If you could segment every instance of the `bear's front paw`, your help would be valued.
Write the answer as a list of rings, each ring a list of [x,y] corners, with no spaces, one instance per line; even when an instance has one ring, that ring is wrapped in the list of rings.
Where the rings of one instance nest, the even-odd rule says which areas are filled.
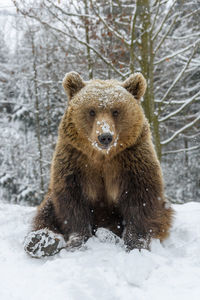
[[[123,246],[124,245],[123,240],[111,231],[105,228],[101,228],[103,227],[99,228],[98,228],[95,234],[97,238],[98,238],[100,242],[104,243],[117,244],[121,246]]]
[[[74,233],[70,235],[66,244],[66,249],[72,251],[74,251],[78,249],[84,249],[85,246],[84,245],[85,241],[89,238],[87,238],[77,233]]]
[[[128,230],[126,230],[123,236],[124,241],[127,252],[128,251],[135,249],[140,249],[138,250],[144,249],[149,250],[150,242],[150,238],[149,236],[145,236],[143,235],[137,234]]]
[[[28,234],[28,235],[25,240],[24,244],[24,248],[27,253],[31,256],[35,258],[40,258],[45,256],[49,256],[53,255],[57,253],[62,249],[66,247],[66,244],[63,237],[62,236],[51,231],[47,229],[43,229],[35,231],[34,231]]]

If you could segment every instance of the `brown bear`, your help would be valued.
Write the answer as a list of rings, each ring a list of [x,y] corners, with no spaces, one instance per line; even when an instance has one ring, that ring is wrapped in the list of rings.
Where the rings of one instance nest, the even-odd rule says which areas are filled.
[[[45,229],[61,234],[67,242],[66,246],[78,247],[94,234],[98,228],[103,227],[108,229],[118,236],[122,237],[128,250],[136,248],[140,249],[144,248],[149,249],[149,244],[152,238],[163,240],[168,236],[173,214],[172,208],[166,204],[163,187],[163,182],[161,170],[151,139],[150,129],[139,100],[145,94],[146,82],[141,73],[135,73],[123,82],[112,80],[91,80],[85,83],[77,72],[69,72],[63,80],[63,86],[68,98],[68,107],[64,114],[59,127],[58,140],[51,167],[51,176],[49,190],[38,210],[33,227],[34,231]],[[26,245],[26,251],[30,253],[40,239],[37,233],[37,238],[32,240],[32,244]],[[50,250],[46,255],[54,254],[55,250]]]

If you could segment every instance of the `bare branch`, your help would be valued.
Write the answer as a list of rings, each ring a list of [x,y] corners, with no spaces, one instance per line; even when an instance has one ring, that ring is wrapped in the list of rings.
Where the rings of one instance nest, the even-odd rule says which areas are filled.
[[[200,145],[196,145],[198,146],[195,146],[188,148],[174,150],[163,152],[162,155],[175,154],[175,153],[186,152],[192,151],[196,150],[200,148]]]
[[[86,14],[70,13],[66,11],[62,8],[54,3],[53,1],[49,0],[47,0],[50,4],[54,6],[54,8],[58,9],[59,11],[68,16],[82,17],[86,18],[84,17],[92,19],[96,19],[96,17],[92,15]]]
[[[160,6],[160,1],[162,0],[158,0],[154,2],[156,3],[152,5],[155,6],[153,5],[157,5],[157,7],[154,19],[151,27],[150,31],[153,32],[156,21],[156,17],[157,18]]]
[[[135,32],[135,28],[137,13],[138,1],[136,1],[136,6],[135,11],[132,17],[131,24],[131,36],[130,53],[130,69],[133,74],[134,71],[134,58],[136,58],[136,56],[134,52],[134,46]]]
[[[166,56],[158,61],[157,61],[153,64],[156,65],[162,62],[172,58],[181,53],[185,52],[193,47],[195,47],[200,41],[200,40],[195,41],[193,44],[192,44],[178,51],[173,53],[170,55]]]
[[[166,116],[160,119],[159,122],[161,122],[165,121],[169,119],[173,116],[179,113],[180,112],[186,107],[190,104],[191,104],[195,101],[197,96],[200,95],[200,91],[198,92],[192,97],[186,101],[183,105],[173,112]]]
[[[113,66],[113,64],[106,59],[106,58],[101,55],[99,51],[89,44],[81,40],[77,37],[58,28],[51,25],[44,21],[43,21],[38,17],[34,15],[28,14],[28,13],[21,10],[16,3],[16,7],[17,7],[19,12],[25,16],[27,16],[36,20],[40,23],[49,28],[62,34],[75,40],[81,44],[90,48],[97,56],[117,74],[123,79],[125,79],[125,78],[124,74],[123,74]],[[59,20],[58,16],[55,17]],[[53,14],[52,11],[51,13]],[[63,23],[62,20],[61,22]]]
[[[175,40],[187,40],[194,37],[200,37],[200,33],[198,32],[188,35],[180,36],[181,37],[175,36],[167,36],[166,39]],[[161,34],[160,36],[162,36]]]
[[[187,62],[182,70],[178,75],[171,85],[166,92],[161,100],[162,103],[168,96],[171,91],[183,75],[185,71],[189,65],[196,51],[197,46],[196,48],[195,46]]]
[[[152,39],[153,39],[153,42],[155,40],[162,29],[166,21],[169,16],[171,11],[175,4],[177,0],[174,0],[174,1],[170,7],[167,13],[163,19],[159,28],[155,34]]]
[[[167,37],[173,27],[176,22],[177,18],[179,14],[175,15],[175,16],[173,20],[165,34],[161,39],[156,48],[154,51],[155,55],[156,53],[159,49]]]
[[[200,119],[200,115],[198,115],[196,119],[195,119],[191,122],[180,129],[174,133],[171,137],[166,140],[162,142],[161,141],[161,145],[166,145],[170,143],[172,141],[181,133],[185,131],[185,130],[190,128],[194,126]]]
[[[193,11],[190,13],[186,15],[181,18],[181,21],[199,12],[200,12],[200,9],[196,9],[198,10]]]
[[[90,0],[91,5],[94,12],[99,19],[110,32],[112,32],[113,35],[122,41],[123,39],[123,41],[126,46],[126,47],[130,47],[130,43],[126,40],[124,36],[122,36],[119,32],[115,30],[110,26],[107,23],[101,15],[96,10],[94,7],[92,0]]]

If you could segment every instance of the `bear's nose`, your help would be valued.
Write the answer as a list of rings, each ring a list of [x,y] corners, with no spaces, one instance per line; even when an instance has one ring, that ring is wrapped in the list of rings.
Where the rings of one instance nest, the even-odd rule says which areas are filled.
[[[100,135],[99,134],[98,139],[99,141],[102,145],[107,146],[112,142],[112,138],[113,139],[111,134],[109,133],[104,133]]]

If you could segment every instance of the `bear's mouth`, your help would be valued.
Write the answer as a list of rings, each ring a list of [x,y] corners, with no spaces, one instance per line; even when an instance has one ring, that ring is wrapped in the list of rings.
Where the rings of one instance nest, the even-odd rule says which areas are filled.
[[[116,147],[117,145],[118,139],[118,135],[117,138],[113,139],[111,143],[107,144],[103,144],[99,142],[99,140],[94,141],[92,142],[92,146],[99,151],[100,151],[104,154],[108,154],[112,148]]]
[[[103,145],[96,141],[94,141],[93,143],[92,141],[92,146],[98,150],[101,151],[108,150],[113,146],[109,144],[110,145]]]

